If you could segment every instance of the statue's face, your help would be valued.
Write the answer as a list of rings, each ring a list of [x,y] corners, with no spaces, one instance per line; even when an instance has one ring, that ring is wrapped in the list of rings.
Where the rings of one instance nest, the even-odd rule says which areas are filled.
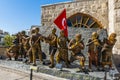
[[[54,35],[56,33],[56,29],[53,29],[52,32]]]
[[[78,33],[75,37],[76,41],[82,40],[81,39],[81,35],[79,34]]]
[[[112,40],[116,39],[116,34],[114,33],[112,33],[109,38],[109,40],[114,41]]]
[[[26,33],[21,33],[22,36],[26,35],[24,34]]]
[[[31,34],[35,33],[35,30],[31,30]]]
[[[36,28],[35,31],[37,33],[39,33],[39,29]]]
[[[60,34],[62,36],[64,36],[64,31],[61,31]]]
[[[98,36],[99,35],[95,32],[93,32],[92,35],[92,39],[96,39]]]

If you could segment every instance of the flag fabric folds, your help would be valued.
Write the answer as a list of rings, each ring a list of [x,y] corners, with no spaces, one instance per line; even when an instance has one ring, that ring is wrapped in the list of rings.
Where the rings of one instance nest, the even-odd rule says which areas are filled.
[[[60,14],[54,21],[54,22],[60,30],[64,30],[64,33],[67,38],[68,36],[68,29],[67,24],[66,13],[66,9],[64,9]]]

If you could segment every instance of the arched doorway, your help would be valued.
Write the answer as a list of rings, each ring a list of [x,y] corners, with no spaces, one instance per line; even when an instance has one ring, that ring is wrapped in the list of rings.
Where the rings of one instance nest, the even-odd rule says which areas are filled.
[[[67,18],[67,23],[69,27],[75,27],[88,28],[103,28],[103,27],[99,22],[98,20],[87,14],[79,13],[77,13]]]

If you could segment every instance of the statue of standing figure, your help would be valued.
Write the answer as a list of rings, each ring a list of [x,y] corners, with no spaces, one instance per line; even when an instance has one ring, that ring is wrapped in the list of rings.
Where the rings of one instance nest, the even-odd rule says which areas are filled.
[[[103,68],[106,66],[104,65],[109,65],[110,68],[112,68],[112,50],[117,40],[116,39],[116,33],[111,33],[109,37],[108,38],[104,40],[104,44],[102,49],[101,52],[102,56],[101,57],[101,63]]]
[[[30,47],[29,42],[29,36],[27,36],[25,31],[22,31],[21,34],[20,38],[21,38],[20,48],[20,52],[23,56],[25,59],[26,57],[27,52]]]
[[[50,33],[49,35],[46,39],[45,41],[48,43],[49,43],[49,48],[50,60],[51,64],[48,66],[51,68],[55,67],[54,66],[54,56],[57,50],[57,41],[56,28],[53,28],[52,31],[51,35]]]
[[[60,36],[58,37],[57,42],[58,52],[56,56],[56,61],[58,64],[62,61],[65,61],[66,67],[69,67],[68,52],[68,48],[67,44],[69,41],[69,40],[66,36],[65,38],[64,31],[62,29],[60,32]]]
[[[88,41],[86,45],[87,47],[88,45],[88,51],[89,65],[89,69],[91,72],[92,68],[92,64],[96,66],[98,70],[99,69],[99,65],[100,67],[99,62],[100,62],[99,59],[100,56],[99,55],[101,51],[101,46],[102,48],[101,43],[102,42],[98,39],[99,37],[99,36],[97,32],[93,32],[90,39]]]
[[[41,41],[43,41],[43,37],[39,32],[39,28],[35,28],[35,33],[33,34],[32,35],[30,39],[30,43],[32,52],[32,56],[33,60],[32,58],[33,62],[33,66],[36,66],[36,52],[38,54],[40,62],[43,63],[42,53],[41,46]]]

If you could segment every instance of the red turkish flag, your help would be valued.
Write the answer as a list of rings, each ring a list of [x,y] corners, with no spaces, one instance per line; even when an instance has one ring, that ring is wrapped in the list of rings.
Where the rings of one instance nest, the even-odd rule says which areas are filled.
[[[66,9],[64,9],[61,13],[54,21],[54,22],[60,30],[64,30],[65,36],[68,37],[68,30],[66,17]]]

